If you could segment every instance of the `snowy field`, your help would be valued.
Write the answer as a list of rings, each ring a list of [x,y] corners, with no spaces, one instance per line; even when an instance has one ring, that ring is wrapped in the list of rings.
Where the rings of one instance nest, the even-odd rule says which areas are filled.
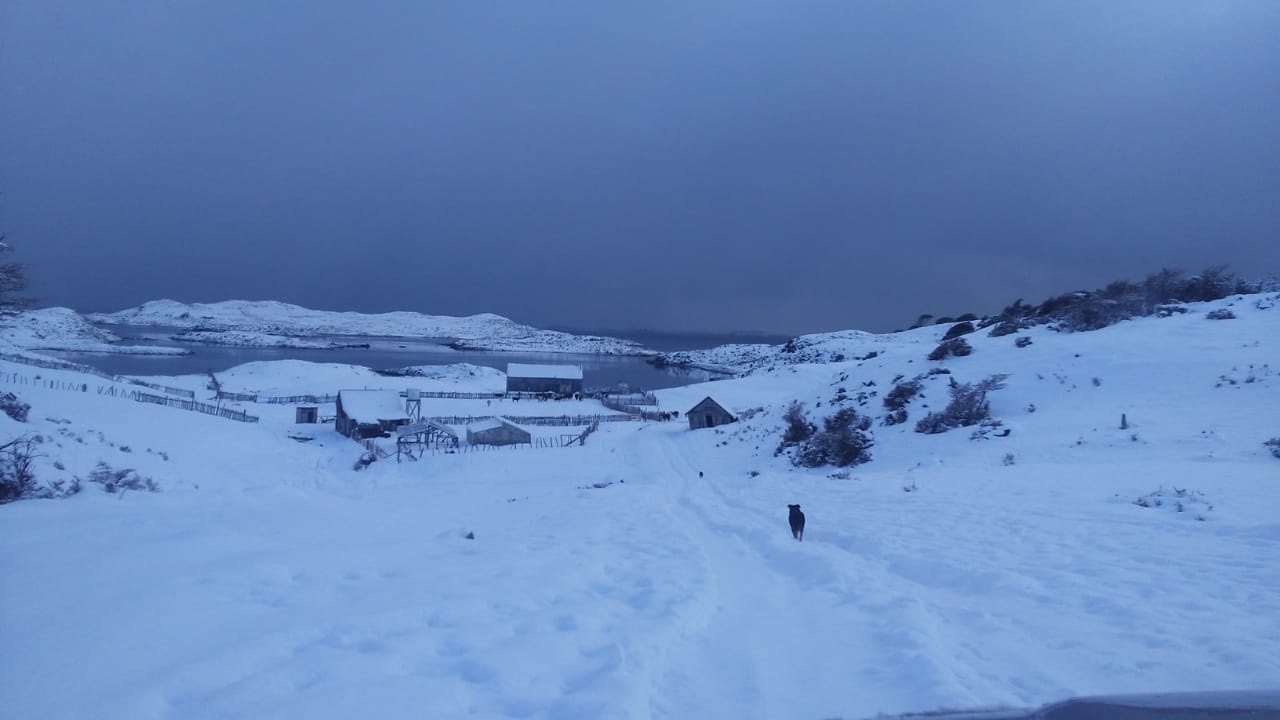
[[[35,431],[45,437],[36,471],[43,479],[86,477],[100,460],[155,478],[161,492],[107,493],[94,484],[69,499],[23,501],[1,506],[0,691],[6,718],[854,718],[943,707],[1028,706],[1080,694],[1280,688],[1280,464],[1261,443],[1280,434],[1280,310],[1252,296],[1199,306],[1184,316],[1130,321],[1098,332],[1060,336],[1041,327],[1019,333],[1033,344],[972,334],[973,356],[926,362],[945,326],[873,338],[877,358],[839,363],[783,365],[742,378],[658,392],[662,409],[686,409],[709,394],[744,419],[728,427],[692,432],[682,423],[607,423],[581,447],[463,453],[351,470],[361,447],[321,426],[307,444],[292,441],[291,411],[248,424],[84,392],[5,384],[33,407],[26,425],[0,415],[0,437]],[[928,376],[905,424],[883,427],[881,399],[898,375],[909,377],[942,367],[962,382],[1008,372],[1007,386],[989,397],[1009,436],[971,440],[969,427],[931,436],[911,431],[918,417],[945,404],[947,375]],[[872,462],[852,468],[800,470],[775,455],[783,406],[797,398],[819,417],[845,405],[874,417]],[[344,366],[256,363],[228,376],[239,388],[331,392],[370,378]],[[460,368],[438,377],[433,387],[483,388],[501,379]],[[804,543],[791,540],[786,504],[800,502],[809,519]],[[0,371],[74,382],[75,374],[0,362]],[[1205,311],[1230,304],[1238,319],[1206,321]],[[196,377],[168,383],[203,390]],[[421,387],[421,378],[376,378]]]

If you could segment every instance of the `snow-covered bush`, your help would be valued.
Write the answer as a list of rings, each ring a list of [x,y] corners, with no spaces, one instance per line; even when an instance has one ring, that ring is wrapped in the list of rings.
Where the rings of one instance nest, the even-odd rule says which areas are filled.
[[[10,392],[0,393],[0,411],[2,411],[11,418],[19,422],[27,422],[30,405],[24,402],[14,394]]]
[[[1032,343],[1032,339],[1026,336],[1022,336],[1015,340],[1015,346],[1018,348],[1024,348],[1030,346]]]
[[[99,461],[87,479],[83,481],[79,478],[75,478],[75,484],[87,481],[102,486],[103,490],[108,493],[121,492],[127,490],[145,490],[151,492],[159,492],[159,485],[150,477],[141,476],[136,470],[129,468],[117,469],[104,462]]]
[[[1235,314],[1228,308],[1220,308],[1206,313],[1206,319],[1219,320],[1232,319],[1236,318]]]
[[[826,465],[845,467],[870,461],[869,448],[875,443],[867,432],[871,419],[859,416],[854,408],[845,408],[824,419],[822,430],[798,445],[792,459],[793,464],[803,467],[820,467]]]
[[[1196,520],[1203,521],[1207,519],[1204,513],[1213,511],[1214,507],[1202,492],[1183,488],[1166,489],[1162,486],[1155,491],[1146,494],[1133,501],[1134,505],[1145,508],[1159,508],[1170,509],[1177,513],[1187,513],[1193,515]]]
[[[928,355],[928,359],[935,361],[942,360],[949,356],[961,357],[966,356],[972,353],[972,348],[966,340],[961,337],[943,341]]]
[[[1272,438],[1264,442],[1263,445],[1269,449],[1274,458],[1280,459],[1280,436]]]
[[[916,432],[928,434],[937,434],[954,428],[977,425],[990,417],[989,403],[986,398],[987,393],[1004,387],[1004,381],[1008,375],[998,374],[988,377],[976,383],[960,383],[952,379],[949,388],[951,400],[943,412],[931,412],[917,423]]]

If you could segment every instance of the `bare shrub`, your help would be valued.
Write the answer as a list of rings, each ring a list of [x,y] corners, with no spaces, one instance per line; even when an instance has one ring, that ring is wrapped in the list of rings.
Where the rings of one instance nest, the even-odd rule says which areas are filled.
[[[928,434],[936,434],[955,428],[977,425],[990,417],[990,408],[986,396],[989,392],[1003,388],[1007,375],[997,374],[988,377],[976,383],[960,383],[952,379],[949,388],[951,400],[943,412],[932,412],[917,423],[916,432]]]
[[[34,461],[39,457],[37,436],[27,434],[14,438],[0,445],[0,504],[11,502],[24,498],[35,497],[39,494],[33,467]]]
[[[159,492],[159,486],[152,478],[140,475],[136,470],[129,468],[117,469],[104,462],[99,461],[87,479],[83,481],[79,478],[75,478],[75,483],[86,482],[100,485],[106,493],[122,492],[128,490],[143,490],[151,492]]]

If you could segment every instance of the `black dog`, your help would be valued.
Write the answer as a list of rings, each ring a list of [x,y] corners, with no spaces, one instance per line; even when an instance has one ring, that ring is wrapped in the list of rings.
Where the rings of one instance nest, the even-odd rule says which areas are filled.
[[[805,524],[805,517],[798,504],[789,504],[789,523],[794,538],[802,542]]]

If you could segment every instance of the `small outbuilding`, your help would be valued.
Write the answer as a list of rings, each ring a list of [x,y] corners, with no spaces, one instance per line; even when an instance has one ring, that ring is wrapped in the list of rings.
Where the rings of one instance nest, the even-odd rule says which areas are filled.
[[[410,418],[398,393],[386,390],[342,390],[337,394],[335,428],[339,433],[355,439],[361,439],[380,436],[410,422]]]
[[[515,424],[505,418],[499,417],[472,423],[466,427],[467,443],[473,445],[493,445],[500,446],[532,443],[532,435],[528,430]]]
[[[690,429],[709,428],[731,423],[736,421],[736,417],[729,413],[725,408],[708,396],[686,412],[689,423]]]
[[[318,422],[318,407],[312,406],[301,406],[296,408],[295,420],[297,424],[313,424]]]
[[[569,365],[550,365],[511,363],[507,365],[507,392],[552,393],[561,396],[569,396],[583,391],[583,371],[581,367]]]

